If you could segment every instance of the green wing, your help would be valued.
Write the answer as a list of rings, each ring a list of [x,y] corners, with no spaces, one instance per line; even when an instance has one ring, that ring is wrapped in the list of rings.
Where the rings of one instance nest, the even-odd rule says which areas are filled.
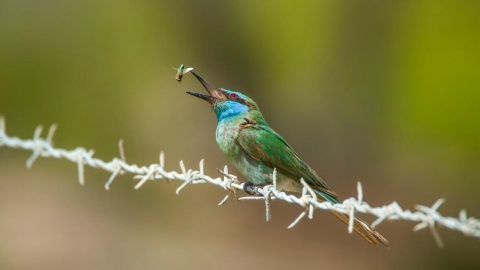
[[[250,123],[242,125],[237,137],[237,141],[241,148],[254,159],[262,162],[273,169],[274,167],[279,172],[293,179],[298,181],[302,178],[313,188],[321,192],[326,194],[336,200],[337,196],[316,173],[315,171],[306,164],[286,141],[277,133],[268,126]]]

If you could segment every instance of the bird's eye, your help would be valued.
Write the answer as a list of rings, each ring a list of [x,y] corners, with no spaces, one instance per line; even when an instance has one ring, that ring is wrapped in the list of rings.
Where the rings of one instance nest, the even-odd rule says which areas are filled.
[[[229,95],[229,98],[232,99],[237,99],[239,97],[238,94],[233,93]]]

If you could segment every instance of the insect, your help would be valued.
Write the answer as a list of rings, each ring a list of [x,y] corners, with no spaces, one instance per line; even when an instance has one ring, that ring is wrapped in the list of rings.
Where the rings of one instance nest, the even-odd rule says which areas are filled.
[[[184,74],[185,74],[191,71],[192,70],[194,69],[192,68],[186,68],[185,70],[184,64],[181,64],[179,68],[177,69],[173,68],[176,70],[177,70],[177,75],[176,73],[175,79],[179,82],[181,82]]]
[[[181,82],[182,79],[184,74],[184,64],[181,64],[175,77],[175,79],[179,82]]]

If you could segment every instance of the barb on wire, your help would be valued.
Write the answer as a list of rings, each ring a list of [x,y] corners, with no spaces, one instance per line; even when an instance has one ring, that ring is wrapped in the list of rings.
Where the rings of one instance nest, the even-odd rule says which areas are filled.
[[[117,176],[124,174],[133,174],[133,179],[140,179],[134,189],[140,188],[149,181],[166,180],[177,180],[183,182],[177,190],[177,194],[188,185],[203,184],[213,184],[224,189],[229,192],[218,205],[223,205],[232,193],[236,196],[236,190],[243,190],[244,185],[239,182],[236,176],[229,174],[227,166],[220,172],[224,177],[213,178],[204,174],[204,160],[200,161],[198,170],[187,169],[182,160],[179,164],[181,172],[171,171],[166,171],[164,166],[165,160],[164,153],[160,152],[159,163],[146,166],[131,165],[126,162],[122,140],[119,144],[120,158],[114,158],[110,161],[104,161],[94,157],[94,151],[79,147],[70,151],[53,147],[53,135],[56,129],[56,125],[51,126],[45,139],[40,136],[43,130],[41,126],[36,129],[32,139],[21,139],[17,137],[7,136],[5,120],[0,115],[0,146],[31,151],[32,155],[27,160],[27,167],[31,167],[38,157],[62,159],[68,160],[78,165],[78,177],[81,185],[85,184],[84,171],[85,166],[104,170],[111,173],[105,185],[107,191]],[[363,190],[361,184],[357,184],[358,197],[346,199],[342,203],[334,204],[327,202],[319,202],[313,190],[301,178],[301,182],[304,187],[300,197],[276,190],[276,169],[273,176],[273,185],[253,188],[255,195],[239,198],[239,200],[264,200],[266,209],[266,220],[270,220],[270,200],[279,200],[298,205],[305,209],[288,228],[292,228],[306,216],[311,220],[315,209],[336,211],[350,216],[349,232],[353,232],[353,218],[358,213],[369,214],[378,218],[372,223],[372,227],[376,227],[386,220],[404,220],[416,223],[414,230],[430,229],[438,245],[443,246],[440,236],[436,228],[440,226],[461,232],[467,236],[480,238],[480,219],[467,216],[466,210],[461,210],[458,218],[442,216],[437,209],[445,202],[441,198],[430,207],[419,205],[415,207],[416,211],[403,210],[397,202],[378,207],[372,207],[364,201]]]

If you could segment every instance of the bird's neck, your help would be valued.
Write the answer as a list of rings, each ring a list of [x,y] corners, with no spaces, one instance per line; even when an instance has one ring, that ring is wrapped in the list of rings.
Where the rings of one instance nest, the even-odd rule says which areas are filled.
[[[219,122],[226,121],[237,118],[241,118],[248,114],[249,110],[249,109],[246,105],[235,102],[226,102],[226,104],[223,104],[215,108],[214,106],[214,109],[217,115],[218,120]]]

